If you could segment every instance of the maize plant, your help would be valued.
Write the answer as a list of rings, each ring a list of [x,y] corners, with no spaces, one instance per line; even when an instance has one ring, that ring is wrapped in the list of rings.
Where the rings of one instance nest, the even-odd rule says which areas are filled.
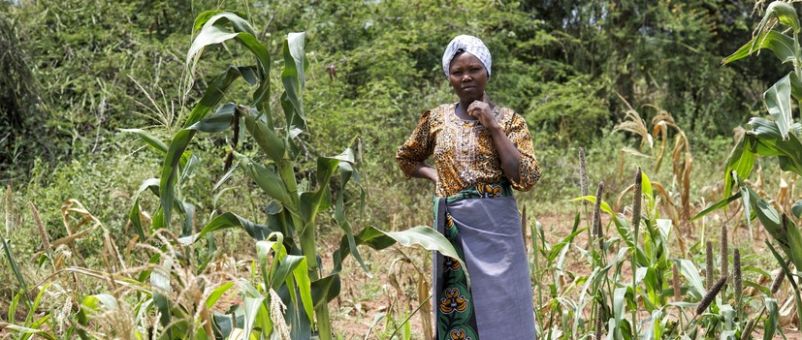
[[[132,225],[142,239],[159,229],[171,227],[176,211],[181,217],[181,242],[190,245],[216,231],[231,228],[241,228],[257,241],[258,259],[262,282],[256,287],[244,283],[241,288],[244,313],[214,316],[216,333],[227,337],[235,331],[268,339],[271,334],[289,336],[293,339],[308,339],[315,335],[324,340],[333,338],[327,303],[339,295],[341,262],[350,254],[367,270],[356,246],[365,245],[381,250],[396,243],[420,246],[459,259],[447,240],[431,228],[418,227],[398,232],[384,232],[368,226],[356,234],[346,216],[347,191],[356,174],[354,153],[349,147],[337,156],[318,156],[310,183],[300,183],[301,156],[308,156],[298,137],[307,131],[307,118],[304,109],[303,95],[307,62],[304,55],[305,33],[290,33],[283,45],[283,69],[280,77],[285,89],[279,98],[284,117],[275,117],[269,102],[271,95],[270,74],[271,60],[266,45],[259,41],[252,26],[237,14],[208,10],[196,18],[193,30],[196,34],[186,57],[188,68],[192,73],[205,48],[227,42],[240,44],[255,57],[255,65],[230,67],[210,81],[208,87],[170,142],[164,143],[143,130],[127,130],[138,135],[155,150],[164,156],[160,178],[145,181],[141,187],[130,213]],[[194,207],[182,196],[181,185],[200,162],[187,148],[198,133],[213,134],[232,130],[237,141],[240,123],[244,121],[245,128],[266,159],[256,159],[234,152],[228,154],[238,162],[223,178],[231,177],[233,169],[239,169],[256,183],[271,200],[266,203],[267,223],[259,224],[229,212],[214,217],[194,234]],[[339,249],[332,255],[334,264],[330,270],[321,269],[317,246],[318,216],[322,213],[331,213],[344,234]],[[255,88],[247,103],[220,103],[230,86],[240,78]],[[148,227],[140,218],[139,196],[148,189],[159,196],[160,204]],[[171,327],[171,301],[154,290],[153,300],[162,315],[162,327]],[[155,278],[151,273],[151,283],[169,284],[170,280]],[[273,321],[285,320],[290,329],[279,328]],[[197,333],[200,338],[212,335],[200,328]],[[337,191],[329,185],[337,182]]]
[[[776,158],[782,170],[802,176],[802,125],[793,119],[792,100],[802,104],[802,50],[799,39],[802,29],[798,15],[792,4],[781,1],[773,1],[767,8],[764,16],[757,26],[752,39],[732,54],[723,60],[724,65],[739,60],[767,49],[783,64],[791,65],[792,69],[762,94],[769,117],[754,117],[749,120],[746,131],[738,136],[738,140],[727,161],[725,175],[725,199],[698,213],[697,218],[738,199],[743,200],[744,214],[748,224],[756,216],[796,269],[796,274],[788,269],[782,256],[769,244],[770,249],[781,264],[792,284],[795,294],[798,314],[802,320],[802,301],[799,290],[792,276],[797,276],[802,264],[802,233],[793,220],[802,217],[802,200],[794,203],[791,211],[779,211],[754,191],[743,181],[751,175],[757,156]]]
[[[733,307],[722,291],[725,280],[716,276],[717,287],[712,283],[706,288],[699,270],[693,261],[671,253],[670,240],[678,237],[671,219],[662,218],[658,206],[659,195],[653,183],[639,168],[635,175],[634,190],[624,189],[624,193],[633,192],[631,220],[615,210],[604,200],[600,189],[595,196],[583,196],[574,200],[595,204],[593,226],[594,247],[583,256],[593,270],[588,276],[576,277],[570,285],[579,289],[579,300],[570,301],[562,295],[556,296],[542,322],[545,329],[552,325],[555,312],[566,314],[573,319],[573,325],[563,325],[562,329],[571,329],[571,335],[600,338],[606,333],[608,339],[665,338],[694,338],[701,332],[706,336],[743,334],[746,325],[744,318],[737,318],[736,312],[741,310],[738,303]],[[541,250],[541,254],[546,255],[546,271],[563,272],[562,266],[553,268],[548,253]],[[609,216],[607,227],[601,226],[601,213]],[[578,215],[570,238],[583,229],[577,229]],[[631,274],[624,274],[624,268],[629,259]],[[613,235],[605,236],[604,231],[613,227]],[[543,330],[547,337],[556,334],[550,330]],[[550,250],[544,242],[542,250]],[[563,306],[572,306],[567,312]],[[569,239],[560,244],[571,243]],[[685,283],[680,282],[681,275]]]

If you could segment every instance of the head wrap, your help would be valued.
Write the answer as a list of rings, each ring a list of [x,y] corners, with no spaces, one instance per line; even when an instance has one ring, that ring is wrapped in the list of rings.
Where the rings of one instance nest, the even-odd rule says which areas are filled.
[[[442,60],[442,64],[445,75],[448,77],[451,62],[458,52],[461,51],[467,52],[479,59],[484,66],[487,72],[489,77],[491,73],[491,68],[492,58],[489,50],[483,42],[479,38],[468,35],[459,35],[452,40],[446,47]]]

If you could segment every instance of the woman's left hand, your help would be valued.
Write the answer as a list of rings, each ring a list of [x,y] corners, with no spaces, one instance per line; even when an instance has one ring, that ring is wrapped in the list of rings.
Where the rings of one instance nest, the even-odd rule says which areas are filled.
[[[477,100],[473,102],[468,106],[467,110],[467,114],[480,122],[485,128],[492,129],[499,128],[499,125],[497,121],[494,113],[490,105],[486,102]]]

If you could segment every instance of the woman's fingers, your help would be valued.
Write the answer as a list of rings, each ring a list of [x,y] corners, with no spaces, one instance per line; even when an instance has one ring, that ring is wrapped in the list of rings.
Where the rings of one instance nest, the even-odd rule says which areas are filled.
[[[480,123],[485,124],[487,119],[491,119],[492,117],[491,111],[489,106],[487,103],[479,101],[474,101],[469,105],[467,110],[467,114],[475,119],[480,120]]]

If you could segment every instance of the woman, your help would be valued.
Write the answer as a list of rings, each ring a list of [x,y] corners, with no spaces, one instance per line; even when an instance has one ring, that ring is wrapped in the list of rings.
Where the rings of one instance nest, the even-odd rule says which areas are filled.
[[[443,56],[443,70],[459,99],[457,103],[443,105],[422,114],[416,127],[406,142],[399,148],[396,158],[406,176],[429,179],[436,184],[435,225],[451,242],[464,261],[471,279],[470,288],[459,262],[436,254],[433,263],[433,284],[437,339],[481,339],[486,340],[509,339],[535,339],[535,331],[531,284],[518,211],[511,189],[527,191],[539,180],[540,174],[527,125],[523,118],[509,109],[493,105],[485,91],[491,72],[491,56],[485,44],[475,36],[459,35],[449,43]],[[423,162],[434,154],[434,168]]]

